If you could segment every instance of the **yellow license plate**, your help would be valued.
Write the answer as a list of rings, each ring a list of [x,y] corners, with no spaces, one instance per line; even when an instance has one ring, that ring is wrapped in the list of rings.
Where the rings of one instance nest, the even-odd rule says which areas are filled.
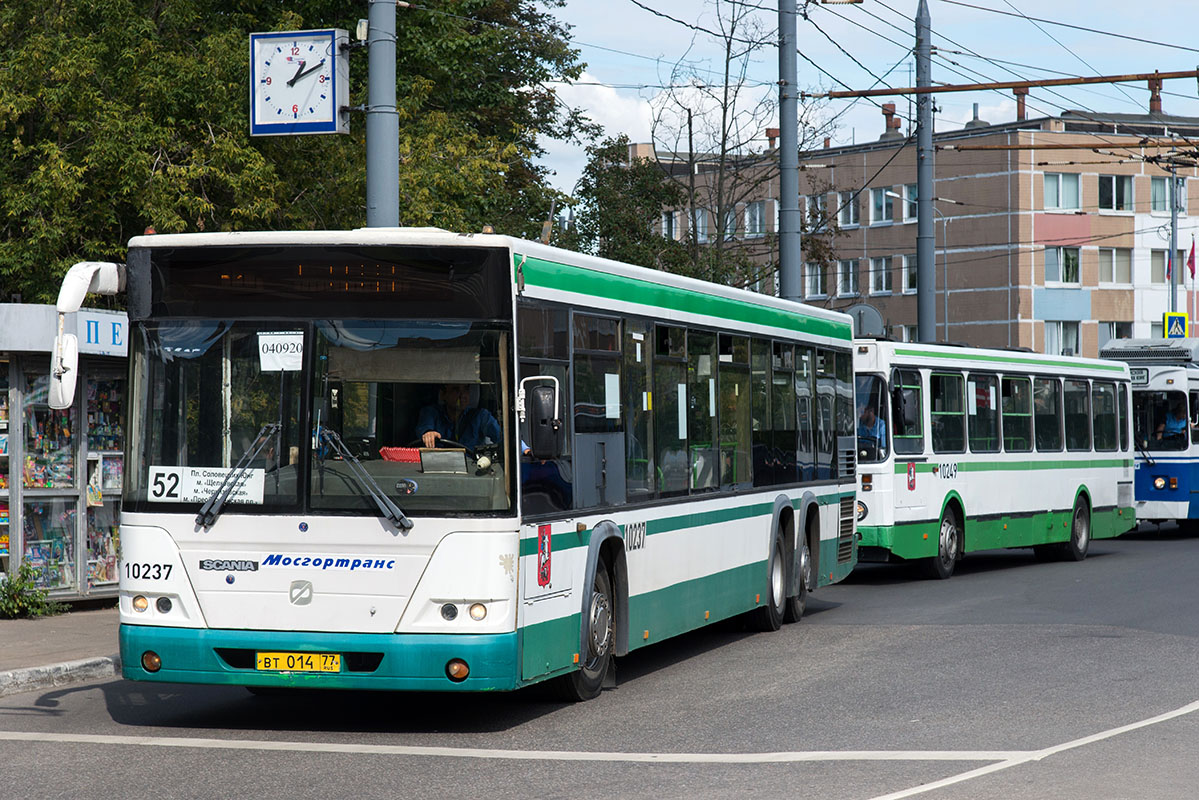
[[[273,652],[257,652],[256,657],[256,669],[261,670],[303,672],[341,672],[341,661],[340,654],[326,653]]]

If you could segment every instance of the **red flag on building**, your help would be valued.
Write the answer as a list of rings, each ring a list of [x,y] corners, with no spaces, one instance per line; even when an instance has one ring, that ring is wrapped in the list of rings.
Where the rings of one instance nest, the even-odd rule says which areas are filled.
[[[1195,239],[1193,234],[1192,239],[1192,247],[1188,258],[1187,263],[1192,279],[1195,279],[1195,266],[1196,262],[1195,243]]]

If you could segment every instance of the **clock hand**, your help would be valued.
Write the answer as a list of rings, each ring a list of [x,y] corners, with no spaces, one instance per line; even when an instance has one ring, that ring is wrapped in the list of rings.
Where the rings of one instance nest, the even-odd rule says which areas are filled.
[[[301,70],[290,80],[286,83],[289,87],[293,86],[300,79],[319,70],[323,67],[325,60],[323,59],[312,67],[305,70],[303,68],[303,61],[301,64]]]
[[[300,60],[297,70],[296,75],[286,83],[290,88],[300,76],[303,71],[306,62]]]

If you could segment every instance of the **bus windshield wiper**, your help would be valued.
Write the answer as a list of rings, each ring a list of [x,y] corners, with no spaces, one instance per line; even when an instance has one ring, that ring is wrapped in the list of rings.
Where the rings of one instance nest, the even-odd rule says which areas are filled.
[[[361,482],[361,491],[374,501],[383,517],[394,526],[407,530],[413,528],[413,523],[387,495],[369,474],[358,459],[349,450],[336,432],[328,428],[322,428],[319,435],[320,439],[328,443],[343,459],[350,466],[352,471]]]
[[[1146,465],[1151,467],[1155,466],[1156,462],[1143,445],[1142,440],[1134,436],[1134,440],[1137,448],[1146,461]]]
[[[210,527],[221,512],[233,490],[240,482],[252,462],[282,427],[279,422],[265,424],[260,430],[257,436],[243,454],[233,469],[229,471],[215,491],[202,506],[195,520],[196,525],[206,528]]]

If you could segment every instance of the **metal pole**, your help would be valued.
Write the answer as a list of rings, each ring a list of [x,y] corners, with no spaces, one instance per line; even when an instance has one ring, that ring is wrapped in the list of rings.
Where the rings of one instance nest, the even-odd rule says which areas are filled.
[[[1169,310],[1174,313],[1177,309],[1177,283],[1180,265],[1174,263],[1177,253],[1178,192],[1178,185],[1175,166],[1171,165],[1170,170],[1170,205],[1171,217],[1170,240],[1170,250],[1167,263],[1170,267],[1168,279],[1170,287],[1169,296]]]
[[[398,182],[398,116],[396,108],[396,0],[369,0],[368,27],[368,99],[366,113],[366,181],[367,227],[396,227],[399,223]]]
[[[917,294],[918,338],[920,342],[934,342],[936,338],[935,321],[935,241],[933,207],[932,132],[932,94],[922,93],[917,97],[917,182],[918,204],[917,231]],[[926,0],[920,0],[916,18],[916,76],[918,87],[931,86],[931,22]]]
[[[780,150],[779,265],[780,297],[797,301],[802,300],[802,292],[798,160],[797,17],[794,0],[779,0],[779,28],[780,42],[779,67]]]

